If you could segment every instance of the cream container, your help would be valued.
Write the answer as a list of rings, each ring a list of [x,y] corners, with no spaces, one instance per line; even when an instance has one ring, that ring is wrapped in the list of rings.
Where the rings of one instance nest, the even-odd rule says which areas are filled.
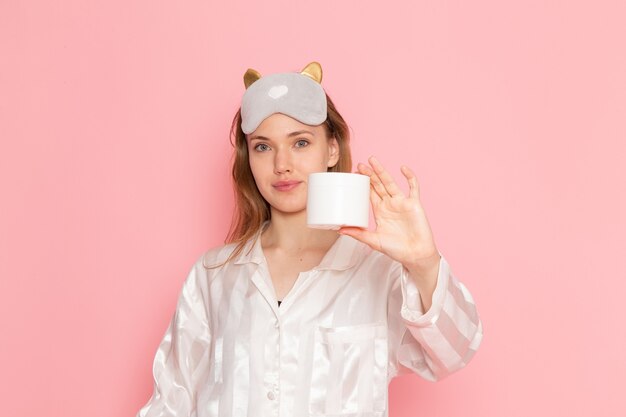
[[[336,230],[343,226],[351,226],[365,228],[369,227],[369,210],[370,180],[369,176],[359,174],[336,172],[321,172],[309,174],[308,180],[307,203],[307,226],[312,228]]]

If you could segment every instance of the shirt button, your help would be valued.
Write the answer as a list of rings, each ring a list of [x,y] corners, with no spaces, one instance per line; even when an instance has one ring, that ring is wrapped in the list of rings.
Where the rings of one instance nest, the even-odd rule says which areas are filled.
[[[267,395],[268,399],[273,400],[276,398],[276,397],[274,393],[275,392],[269,391]]]

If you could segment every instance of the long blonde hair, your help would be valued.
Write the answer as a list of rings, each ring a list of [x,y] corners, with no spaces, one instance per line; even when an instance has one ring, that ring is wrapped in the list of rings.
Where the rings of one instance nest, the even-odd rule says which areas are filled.
[[[257,187],[250,167],[247,141],[241,127],[241,108],[235,115],[232,123],[230,135],[232,144],[234,148],[234,157],[232,169],[232,177],[236,201],[236,207],[225,243],[236,243],[235,249],[224,263],[228,262],[234,257],[240,254],[247,241],[258,232],[264,222],[271,219],[270,206],[260,193]],[[336,138],[339,146],[339,160],[333,167],[328,168],[328,172],[351,172],[352,164],[350,149],[350,132],[347,124],[328,95],[326,93],[327,107],[327,118],[324,124],[328,139]]]

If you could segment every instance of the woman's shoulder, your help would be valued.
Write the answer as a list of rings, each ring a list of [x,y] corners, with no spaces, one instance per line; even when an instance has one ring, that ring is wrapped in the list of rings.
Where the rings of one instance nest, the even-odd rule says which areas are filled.
[[[227,261],[233,252],[236,248],[237,244],[235,243],[229,243],[214,247],[213,247],[205,251],[200,257],[198,261],[203,267],[209,269],[214,268],[223,264]]]

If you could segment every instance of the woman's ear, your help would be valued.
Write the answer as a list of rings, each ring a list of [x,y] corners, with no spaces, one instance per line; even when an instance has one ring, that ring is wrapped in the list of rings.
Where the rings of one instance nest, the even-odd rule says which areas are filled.
[[[340,154],[339,150],[339,146],[338,142],[334,136],[328,140],[329,159],[327,164],[328,168],[334,167],[338,162]]]

